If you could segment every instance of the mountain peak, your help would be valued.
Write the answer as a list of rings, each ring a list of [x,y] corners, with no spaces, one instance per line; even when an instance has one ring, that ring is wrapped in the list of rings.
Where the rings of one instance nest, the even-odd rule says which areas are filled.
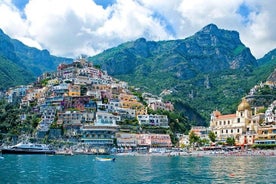
[[[222,29],[218,28],[217,25],[210,23],[212,24],[209,24],[201,29],[201,30],[196,33],[196,35],[208,35],[212,36],[212,35],[221,37],[224,36],[229,37],[230,40],[233,40],[240,41],[239,34],[237,31],[234,31]]]
[[[138,39],[134,41],[138,43],[141,42],[143,43],[147,41],[145,38],[141,37],[142,38],[138,38]]]
[[[221,45],[225,46],[225,48],[228,47],[231,49],[234,49],[240,46],[241,46],[245,47],[243,43],[241,41],[239,37],[239,33],[236,31],[227,30],[218,28],[215,24],[210,24],[204,27],[193,36],[192,36],[200,46],[208,46],[216,47],[220,49]]]
[[[120,45],[120,51],[116,53],[117,49],[113,50],[111,53],[113,54],[112,58],[106,58],[102,65],[103,69],[107,70],[110,75],[119,75],[132,72],[139,69],[143,74],[151,71],[150,68],[159,68],[160,71],[169,71],[175,74],[176,72],[179,79],[188,79],[193,77],[199,73],[219,72],[224,70],[233,69],[246,69],[250,66],[253,67],[257,65],[256,59],[252,55],[245,45],[240,41],[238,32],[220,29],[214,24],[209,24],[192,36],[183,40],[159,41],[155,42],[140,38],[134,41]],[[104,53],[106,54],[94,57],[93,62],[98,63],[102,62],[100,58],[104,58],[105,56],[110,57],[110,54]],[[123,62],[128,63],[127,67],[120,66],[116,66],[112,63],[117,63],[116,59],[119,60],[121,65]],[[145,62],[153,62],[150,64],[145,64]],[[114,68],[111,68],[111,62]],[[152,67],[147,66],[152,65]]]
[[[211,24],[206,25],[208,26],[203,27],[201,31],[204,32],[209,32],[207,33],[214,32],[215,32],[219,30],[219,29],[216,25],[211,23]]]

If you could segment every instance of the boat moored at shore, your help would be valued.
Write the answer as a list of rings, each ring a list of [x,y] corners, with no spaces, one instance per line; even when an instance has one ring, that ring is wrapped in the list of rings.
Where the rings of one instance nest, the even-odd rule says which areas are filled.
[[[49,148],[48,145],[44,144],[40,144],[26,143],[20,143],[13,146],[6,148],[2,148],[1,150],[2,154],[55,154],[55,151]]]

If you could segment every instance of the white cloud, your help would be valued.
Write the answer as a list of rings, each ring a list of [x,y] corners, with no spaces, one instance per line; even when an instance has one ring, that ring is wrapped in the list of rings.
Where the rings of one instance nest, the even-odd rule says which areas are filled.
[[[25,9],[26,17],[28,21],[31,35],[35,37],[38,42],[42,43],[42,45],[50,50],[53,54],[62,55],[67,55],[71,56],[75,55],[80,54],[79,51],[88,51],[93,54],[97,48],[93,48],[93,45],[88,45],[94,37],[92,33],[96,29],[104,22],[107,16],[105,11],[101,7],[96,5],[93,1],[87,0],[78,1],[74,0],[51,0],[45,1],[35,0],[31,0]]]
[[[32,47],[42,50],[43,49],[41,45],[36,41],[34,41],[34,40],[27,37],[19,37],[15,38],[17,39],[24,43],[24,44],[30,46],[28,47]]]
[[[25,22],[21,17],[20,12],[8,1],[2,1],[4,2],[0,3],[0,28],[4,30],[10,34],[11,36],[15,36],[20,31],[24,34],[26,34],[27,30],[27,26]]]
[[[276,18],[275,20],[276,14],[276,8],[272,5],[276,2],[272,0],[261,1],[255,0],[253,1],[247,0],[247,2],[251,7],[254,11],[250,14],[249,18],[251,23],[242,29],[241,28],[240,33],[241,37],[244,41],[250,48],[252,52],[255,56],[261,57],[269,51],[275,48],[276,48]]]
[[[24,12],[20,12],[11,2],[11,0],[4,0],[0,2],[0,27],[11,37],[19,39],[26,44],[47,49],[54,55],[75,57],[82,53],[92,55],[126,41],[134,40],[140,37],[144,37],[150,40],[182,39],[193,34],[209,23],[215,23],[222,29],[236,30],[240,32],[240,36],[243,43],[248,46],[256,57],[261,57],[266,53],[276,47],[276,20],[272,17],[275,17],[276,13],[272,0],[258,1],[260,0],[237,0],[233,1],[203,0],[149,0],[118,0],[106,8],[96,4],[91,0],[30,0],[25,7]],[[248,8],[249,12],[245,23],[245,18],[237,12],[242,4]]]
[[[140,37],[144,37],[152,39],[165,39],[169,37],[165,29],[159,20],[155,19],[152,14],[155,13],[148,9],[142,6],[138,3],[134,1],[130,0],[118,0],[117,4],[114,4],[110,9],[110,17],[103,26],[99,28],[97,33],[100,35],[104,35],[105,37],[117,40],[118,39],[127,41],[128,40],[135,39]]]

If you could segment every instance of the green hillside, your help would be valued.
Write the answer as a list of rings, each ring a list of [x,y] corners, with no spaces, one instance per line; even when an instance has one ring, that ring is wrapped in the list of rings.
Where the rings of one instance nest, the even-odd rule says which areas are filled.
[[[275,67],[275,62],[267,58],[263,60],[257,61],[248,48],[240,41],[238,32],[219,29],[216,25],[210,24],[192,36],[182,40],[161,41],[157,42],[152,41],[148,41],[142,38],[135,41],[122,44],[117,47],[109,49],[98,55],[89,58],[90,61],[99,66],[113,76],[121,80],[126,81],[142,90],[157,94],[159,94],[166,89],[173,92],[163,98],[171,100],[176,104],[176,109],[181,112],[186,116],[196,125],[207,125],[212,111],[218,109],[223,113],[234,113],[242,97],[246,95],[252,87],[261,82],[266,80]]]
[[[11,61],[2,57],[0,57],[0,89],[3,90],[8,88],[9,87],[28,83],[35,80],[35,78],[32,73],[31,73],[27,70],[26,69],[15,64]]]
[[[68,58],[59,57],[53,56],[46,50],[39,50],[35,48],[26,46],[21,42],[15,39],[11,38],[7,35],[0,29],[0,60],[1,64],[0,69],[0,89],[6,89],[12,86],[26,84],[33,82],[36,78],[44,72],[52,71],[56,70],[57,66],[61,63],[65,63],[72,62],[72,59]]]

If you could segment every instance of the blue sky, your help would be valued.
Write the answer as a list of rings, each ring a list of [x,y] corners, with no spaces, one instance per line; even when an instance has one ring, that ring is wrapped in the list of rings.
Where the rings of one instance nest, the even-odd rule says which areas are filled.
[[[48,49],[53,55],[72,57],[76,57],[81,54],[94,55],[108,48],[116,46],[121,43],[134,40],[143,37],[147,39],[156,41],[160,40],[183,39],[192,35],[208,24],[212,23],[216,24],[219,28],[239,31],[241,40],[244,44],[249,47],[255,57],[260,58],[269,51],[276,48],[276,26],[274,0],[233,0],[229,1],[213,0],[171,0],[60,0],[0,0],[0,28],[11,37],[18,39],[27,45],[42,49]]]
[[[30,1],[28,0],[12,0],[12,2],[16,7],[22,11],[25,7],[25,5]]]
[[[250,9],[250,8],[246,3],[242,3],[239,7],[237,11],[237,13],[241,15],[243,19],[243,25],[244,23],[246,27],[246,25],[251,23],[250,20],[250,16],[251,12],[255,13],[254,12],[254,11]],[[259,12],[255,12],[257,15],[258,13]]]
[[[116,2],[116,0],[95,0],[94,2],[99,5],[103,6],[103,8],[105,8],[109,6],[110,6]]]
[[[26,4],[28,4],[29,0],[12,0],[12,2],[16,7],[22,11],[23,10],[24,10]],[[117,1],[115,0],[94,0],[95,3],[99,5],[103,6],[103,8],[105,8],[115,3]]]

